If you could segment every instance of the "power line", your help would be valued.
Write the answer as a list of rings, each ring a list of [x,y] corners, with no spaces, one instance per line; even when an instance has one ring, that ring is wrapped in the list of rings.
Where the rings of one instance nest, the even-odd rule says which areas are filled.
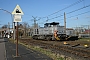
[[[71,18],[77,16],[88,13],[89,12],[90,12],[90,11],[87,11],[88,12],[81,13],[74,16],[71,16],[66,19]]]
[[[76,2],[60,10],[49,15],[48,16],[54,15],[55,14],[66,9],[71,7],[84,1],[85,0],[80,0]],[[47,20],[49,20],[54,19],[60,17],[64,15],[59,15],[61,16],[57,16],[53,18]],[[48,18],[46,17],[41,17],[44,18]],[[70,11],[69,13],[71,13]],[[72,12],[73,12],[73,11],[72,10]]]
[[[80,0],[76,2],[60,10],[49,15],[48,16],[54,15],[55,14],[66,9],[71,7],[84,1],[85,0]],[[45,18],[47,17],[42,17]]]
[[[61,16],[57,16],[53,18],[47,20],[51,20],[62,16],[64,15],[59,15]]]
[[[65,14],[69,14],[80,10],[85,8],[90,7],[90,5],[86,5],[88,6],[85,6],[81,8],[77,9],[67,13]]]
[[[53,13],[54,14],[47,15],[49,16],[53,15],[61,11],[73,6],[82,2],[83,1],[85,0],[80,0],[76,2],[62,9],[58,11]],[[67,13],[65,14],[69,14],[80,10],[86,8],[90,6],[90,5],[86,5],[88,6],[85,6],[81,8],[77,9]],[[59,15],[61,16],[57,16],[50,19],[47,19],[47,21],[50,20],[63,16],[64,15]],[[48,18],[46,17],[41,17],[44,18]]]
[[[88,12],[81,13],[73,16],[71,16],[67,18],[66,19],[67,19],[77,16],[85,14],[90,12],[90,11],[86,11]],[[64,20],[65,19],[60,19],[60,20]]]
[[[66,19],[67,19],[77,16],[84,14],[89,13],[90,11],[86,11],[88,12],[81,13],[73,16],[71,16],[67,18]],[[65,19],[60,19],[60,20],[64,20]],[[50,20],[49,18],[48,20]],[[61,16],[62,16],[62,15],[61,14]],[[53,19],[54,19],[54,18],[53,17]],[[44,22],[43,21],[43,23],[44,23]]]
[[[67,13],[65,14],[68,14],[81,10],[85,8],[90,7],[90,5],[88,5],[80,8]],[[47,20],[49,20],[54,19],[60,17],[64,15],[59,15],[61,16],[57,16],[53,18]]]
[[[85,0],[80,0],[76,2],[60,10],[49,15],[48,16],[54,15],[55,14],[61,11],[71,7],[82,2],[83,1]],[[44,16],[44,18],[45,18],[45,17]]]

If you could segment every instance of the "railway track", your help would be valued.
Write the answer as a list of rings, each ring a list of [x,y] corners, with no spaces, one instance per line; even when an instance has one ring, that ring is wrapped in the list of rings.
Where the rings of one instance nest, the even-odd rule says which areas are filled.
[[[71,46],[73,45],[67,45],[57,44],[53,44],[57,41],[53,41],[53,43],[46,43],[46,41],[44,42],[40,40],[39,41],[35,40],[31,40],[27,39],[24,40],[24,39],[19,40],[24,43],[32,45],[39,46],[42,48],[47,49],[49,49],[55,52],[59,53],[63,52],[68,54],[66,55],[70,54],[69,55],[79,56],[77,57],[88,59],[86,60],[90,60],[90,48],[88,47],[89,48],[84,48],[76,47],[80,44],[76,45]],[[48,42],[48,41],[47,40],[47,42]],[[50,41],[49,40],[49,42],[50,42]],[[82,60],[82,59],[81,58],[81,60]]]

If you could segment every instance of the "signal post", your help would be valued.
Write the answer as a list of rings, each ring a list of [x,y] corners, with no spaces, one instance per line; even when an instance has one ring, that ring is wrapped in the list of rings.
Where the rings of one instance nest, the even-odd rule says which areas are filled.
[[[17,36],[16,41],[16,57],[18,57],[18,23],[21,22],[22,22],[22,18],[21,18],[24,13],[22,11],[19,5],[17,5],[12,13],[14,16],[14,39],[15,37],[15,23],[17,23],[17,25],[16,32],[17,30],[16,35],[17,33],[16,38]]]

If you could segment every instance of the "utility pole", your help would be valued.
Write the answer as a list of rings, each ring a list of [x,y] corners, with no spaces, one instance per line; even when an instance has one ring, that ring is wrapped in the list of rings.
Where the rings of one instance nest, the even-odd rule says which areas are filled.
[[[89,25],[87,25],[88,27],[88,36],[90,36],[90,32]]]
[[[15,25],[15,21],[14,23],[13,33],[13,37],[14,41],[15,39],[16,35],[15,37],[16,33]]]
[[[8,32],[10,35],[10,23],[8,21]]]
[[[66,33],[66,15],[64,11],[64,23],[65,35]]]
[[[0,10],[2,10],[10,14],[11,15],[12,25],[12,30],[13,28],[13,18],[12,13],[4,9],[0,8]]]
[[[16,56],[18,56],[18,21],[17,24],[17,28],[16,26],[17,31],[17,35],[16,33],[17,36],[16,41]]]
[[[46,22],[48,22],[49,18],[48,20],[48,16]]]
[[[10,36],[10,23],[8,21],[8,39]]]

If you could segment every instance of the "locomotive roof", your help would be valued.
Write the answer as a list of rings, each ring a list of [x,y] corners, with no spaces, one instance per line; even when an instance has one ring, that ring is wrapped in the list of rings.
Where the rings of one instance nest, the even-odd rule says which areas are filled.
[[[49,24],[51,25],[58,25],[60,23],[56,22],[52,22],[52,23]]]
[[[59,25],[59,23],[57,22],[54,22],[50,23],[46,23],[43,25]]]

